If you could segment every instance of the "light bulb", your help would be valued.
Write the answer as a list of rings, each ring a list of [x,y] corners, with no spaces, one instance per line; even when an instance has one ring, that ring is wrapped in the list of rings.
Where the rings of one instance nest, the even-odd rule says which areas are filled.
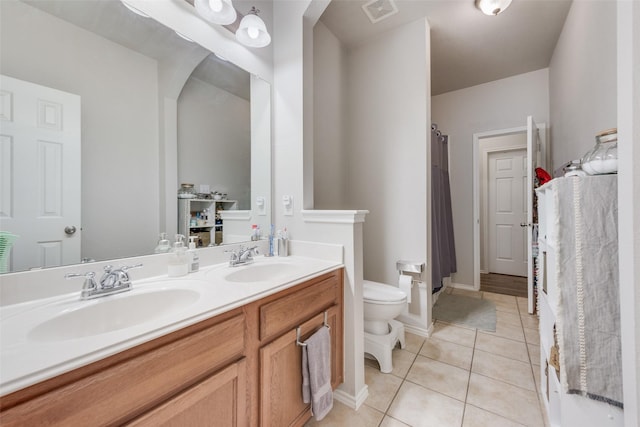
[[[496,16],[501,13],[510,5],[512,0],[476,0],[475,4],[481,11],[487,15],[491,15]]]
[[[223,7],[222,1],[220,0],[209,0],[209,5],[212,11],[216,12],[216,13],[221,11]]]
[[[193,0],[194,7],[200,16],[212,23],[222,25],[229,25],[236,21],[237,16],[236,11],[232,4],[232,0]]]
[[[243,17],[236,32],[236,37],[239,42],[246,46],[253,47],[263,47],[269,45],[271,38],[266,28],[264,21],[257,15],[258,11],[254,6],[249,13]]]
[[[256,39],[258,38],[260,33],[259,29],[258,29],[254,27],[249,27],[247,30],[247,32],[248,36],[252,39]]]

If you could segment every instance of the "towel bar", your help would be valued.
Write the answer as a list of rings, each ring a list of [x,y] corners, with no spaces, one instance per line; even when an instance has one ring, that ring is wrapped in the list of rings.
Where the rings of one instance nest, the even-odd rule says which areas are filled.
[[[296,343],[297,345],[302,347],[306,347],[307,344],[301,341],[301,326],[296,327]],[[323,327],[325,327],[329,329],[330,330],[331,329],[328,323],[328,311],[324,311],[324,318]]]

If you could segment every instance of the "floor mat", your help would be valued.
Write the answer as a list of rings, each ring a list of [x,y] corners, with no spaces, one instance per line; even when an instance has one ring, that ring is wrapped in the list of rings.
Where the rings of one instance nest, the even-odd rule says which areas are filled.
[[[491,301],[482,299],[451,294],[441,294],[438,299],[433,308],[433,318],[439,320],[449,323],[458,324],[492,332],[496,332],[496,311],[495,304]]]

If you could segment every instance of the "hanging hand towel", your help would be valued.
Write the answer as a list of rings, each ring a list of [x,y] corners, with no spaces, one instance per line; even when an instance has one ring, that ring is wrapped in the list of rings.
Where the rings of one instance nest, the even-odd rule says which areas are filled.
[[[329,412],[333,406],[333,397],[331,385],[331,348],[329,328],[323,327],[305,341],[306,345],[302,347],[302,372],[303,382],[302,386],[303,402],[307,403],[311,402],[312,413],[318,421],[322,420]]]

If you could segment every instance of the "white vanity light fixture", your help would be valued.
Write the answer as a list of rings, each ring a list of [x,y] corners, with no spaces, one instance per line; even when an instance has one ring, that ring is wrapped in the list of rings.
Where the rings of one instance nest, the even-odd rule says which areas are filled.
[[[206,20],[212,23],[222,25],[228,25],[233,23],[236,21],[237,15],[236,11],[232,4],[231,0],[194,0],[194,6],[198,14],[199,14]]]
[[[258,16],[259,10],[254,7],[252,7],[248,14],[243,17],[235,34],[238,41],[242,44],[249,47],[264,47],[270,44],[271,40],[271,37],[266,28],[264,21]]]
[[[491,16],[496,16],[504,11],[511,4],[512,0],[475,0],[475,6],[485,14]]]
[[[143,17],[148,18],[149,18],[149,15],[141,11],[133,6],[129,4],[125,0],[121,0],[121,2],[127,9],[136,14]]]

